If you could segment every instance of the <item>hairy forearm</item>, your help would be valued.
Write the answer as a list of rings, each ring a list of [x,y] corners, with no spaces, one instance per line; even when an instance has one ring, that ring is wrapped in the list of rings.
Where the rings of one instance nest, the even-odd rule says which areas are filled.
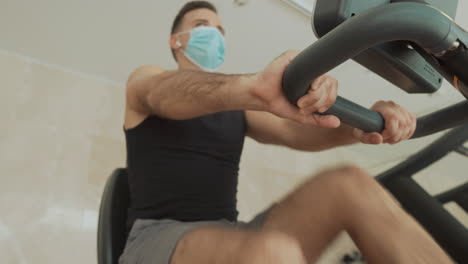
[[[216,73],[208,73],[199,71],[183,70],[173,72],[167,72],[154,77],[154,87],[151,87],[147,95],[146,102],[153,113],[172,119],[188,119],[217,112],[233,110],[240,110],[255,109],[259,108],[259,104],[251,94],[250,90],[253,83],[251,75],[228,75]]]
[[[358,142],[358,140],[353,137],[353,128],[347,125],[342,123],[340,127],[336,128],[323,128],[307,125],[300,124],[289,120],[285,120],[286,124],[288,127],[288,146],[295,149],[305,151],[321,151],[341,146],[350,145]]]

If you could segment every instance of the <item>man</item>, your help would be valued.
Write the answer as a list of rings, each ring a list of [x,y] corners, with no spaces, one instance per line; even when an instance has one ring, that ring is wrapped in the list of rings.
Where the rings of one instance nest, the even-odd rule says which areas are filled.
[[[397,143],[410,137],[415,129],[415,117],[394,102],[378,102],[372,107],[386,118],[386,130],[382,133],[365,133],[342,124],[336,116],[321,116],[313,113],[326,111],[335,101],[337,92],[337,81],[330,76],[323,76],[314,81],[307,95],[301,98],[296,106],[290,104],[281,93],[281,80],[284,69],[298,52],[290,51],[280,56],[259,73],[244,75],[227,75],[214,72],[224,60],[224,29],[214,6],[205,1],[195,1],[185,5],[175,19],[169,43],[180,69],[168,72],[156,66],[142,66],[135,70],[128,79],[125,122],[131,201],[129,216],[130,231],[125,251],[119,263],[191,264],[234,263],[302,264],[315,262],[326,247],[340,231],[347,230],[370,263],[449,263],[449,258],[420,226],[394,202],[390,196],[365,172],[352,166],[326,171],[310,179],[282,200],[247,223],[237,222],[236,197],[238,165],[245,135],[265,144],[275,144],[308,151],[318,151],[359,142],[370,144]]]

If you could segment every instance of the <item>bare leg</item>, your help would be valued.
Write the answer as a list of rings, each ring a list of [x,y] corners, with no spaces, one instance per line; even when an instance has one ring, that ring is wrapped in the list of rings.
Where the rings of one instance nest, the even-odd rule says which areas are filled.
[[[405,212],[401,209],[388,193],[371,177],[361,170],[354,167],[347,167],[337,170],[327,171],[315,177],[304,184],[273,208],[267,219],[264,229],[280,231],[297,238],[309,263],[314,263],[326,247],[336,236],[341,231],[346,229],[370,263],[451,263],[448,257],[426,232]]]
[[[170,264],[230,264],[297,264],[314,263],[327,246],[341,230],[346,230],[350,234],[370,263],[409,263],[413,264],[424,263],[451,263],[446,254],[418,224],[398,206],[388,193],[373,179],[361,170],[353,167],[324,172],[303,184],[272,209],[262,230],[255,232],[231,228],[201,228],[191,231],[180,240]]]
[[[275,264],[306,264],[306,260],[299,245],[298,241],[291,237],[282,233],[276,232],[260,232],[246,231],[238,229],[218,228],[199,228],[190,232],[180,240],[171,260],[171,264]]]

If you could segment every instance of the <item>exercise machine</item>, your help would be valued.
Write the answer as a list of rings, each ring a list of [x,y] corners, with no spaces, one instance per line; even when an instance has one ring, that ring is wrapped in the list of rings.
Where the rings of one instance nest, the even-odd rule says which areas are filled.
[[[440,88],[444,78],[468,100],[468,33],[453,21],[459,0],[317,0],[312,23],[314,33],[319,39],[299,54],[288,66],[283,76],[283,90],[289,101],[295,105],[298,99],[307,93],[312,81],[346,61],[352,59],[408,93],[434,93]],[[456,262],[468,263],[468,230],[442,206],[446,203],[455,202],[468,213],[468,183],[434,197],[429,194],[410,177],[453,151],[467,156],[467,150],[463,145],[468,139],[468,101],[464,101],[418,118],[414,139],[450,129],[448,133],[402,163],[377,176],[378,181],[395,196],[406,210],[416,218]],[[338,96],[336,103],[325,113],[338,116],[343,122],[368,132],[383,132],[385,122],[380,114]]]
[[[283,77],[283,89],[291,103],[296,104],[297,100],[305,94],[314,79],[351,58],[408,93],[435,93],[441,86],[444,78],[468,98],[468,33],[456,24],[453,20],[458,3],[457,0],[408,1],[398,0],[316,0],[313,28],[319,40],[306,49],[291,62]],[[456,262],[468,263],[468,230],[444,209],[442,204],[453,201],[468,211],[468,183],[434,197],[426,193],[410,176],[453,151],[466,155],[467,151],[462,145],[468,138],[468,102],[464,101],[419,118],[416,132],[413,138],[422,137],[452,128],[450,132],[411,158],[377,177],[382,184],[391,191],[400,202],[434,237]],[[107,181],[100,205],[98,232],[98,264],[116,264],[125,244],[127,211],[129,204],[128,178],[126,169],[116,169]],[[338,96],[336,104],[326,113],[336,115],[344,122],[369,132],[373,131],[380,132],[384,127],[384,121],[380,115]]]

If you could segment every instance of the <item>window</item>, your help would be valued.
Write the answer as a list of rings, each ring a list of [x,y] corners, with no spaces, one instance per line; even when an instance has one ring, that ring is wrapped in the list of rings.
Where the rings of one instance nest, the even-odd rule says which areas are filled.
[[[308,16],[312,16],[312,12],[314,5],[315,0],[282,0],[285,2],[289,4],[303,13]]]

